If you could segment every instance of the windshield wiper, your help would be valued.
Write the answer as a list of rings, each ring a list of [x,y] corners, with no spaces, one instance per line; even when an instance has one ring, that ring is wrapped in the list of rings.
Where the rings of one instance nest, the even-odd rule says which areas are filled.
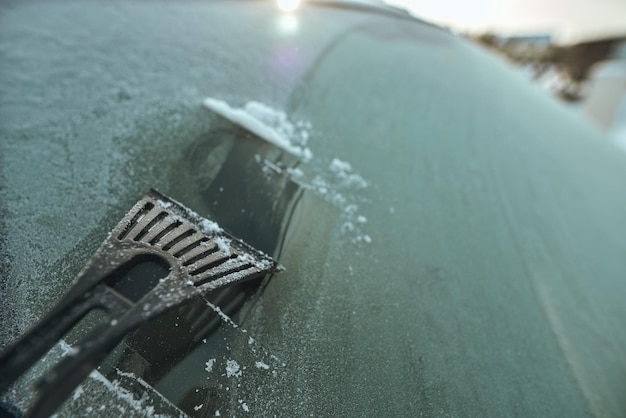
[[[0,393],[4,393],[11,385],[91,311],[95,309],[103,310],[108,318],[108,323],[84,338],[35,385],[40,395],[35,404],[26,414],[32,417],[46,417],[52,414],[93,369],[99,365],[124,337],[127,333],[144,323],[189,300],[217,289],[272,273],[277,270],[277,263],[268,256],[226,233],[215,223],[201,217],[177,202],[152,189],[124,217],[108,236],[76,279],[73,286],[48,315],[0,356]]]

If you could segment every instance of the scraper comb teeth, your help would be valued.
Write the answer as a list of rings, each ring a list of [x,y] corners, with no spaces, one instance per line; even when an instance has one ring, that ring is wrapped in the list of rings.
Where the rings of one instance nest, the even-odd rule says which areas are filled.
[[[271,258],[225,233],[217,224],[199,216],[179,203],[151,189],[151,191],[138,202],[116,227],[110,239],[135,249],[134,252],[144,250],[151,255],[160,255],[171,265],[177,266],[181,273],[196,286],[201,286],[210,282],[225,283],[225,278],[240,280],[250,275],[257,276],[275,268],[275,264]]]

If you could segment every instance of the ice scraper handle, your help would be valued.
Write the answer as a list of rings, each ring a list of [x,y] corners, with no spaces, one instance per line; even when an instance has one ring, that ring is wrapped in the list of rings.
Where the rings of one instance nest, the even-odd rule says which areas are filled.
[[[95,331],[80,344],[37,383],[37,388],[41,395],[34,406],[27,412],[26,417],[33,418],[48,418],[63,403],[80,383],[96,368],[124,337],[128,332],[128,327],[121,326],[105,326]]]
[[[63,309],[56,309],[50,313],[25,335],[0,356],[0,393],[4,393],[21,375],[29,369],[50,349],[83,317],[94,307],[91,298],[78,304],[68,306]]]

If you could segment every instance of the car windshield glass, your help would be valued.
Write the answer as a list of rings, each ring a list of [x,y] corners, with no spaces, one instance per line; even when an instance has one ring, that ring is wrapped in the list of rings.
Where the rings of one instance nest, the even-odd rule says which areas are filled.
[[[1,229],[2,346],[8,345],[54,305],[115,224],[150,187],[158,189],[280,261],[285,272],[208,295],[144,325],[126,338],[60,409],[59,415],[190,416],[305,416],[506,415],[619,415],[623,392],[617,364],[626,343],[621,318],[625,316],[623,238],[626,208],[621,185],[626,165],[598,135],[542,94],[529,88],[503,64],[446,31],[408,19],[331,7],[305,6],[296,14],[279,14],[271,3],[229,2],[198,3],[30,3],[7,7],[0,18],[0,87]],[[2,400],[18,410],[29,404],[32,383],[100,318],[88,318]]]
[[[446,34],[413,24],[379,23],[352,31],[326,52],[289,103],[295,116],[305,115],[323,139],[323,146],[316,147],[315,135],[310,142],[315,161],[327,170],[328,179],[336,175],[334,159],[342,159],[366,182],[368,187],[341,192],[357,198],[358,208],[348,216],[344,206],[339,223],[324,230],[318,217],[310,215],[293,229],[294,238],[280,259],[288,268],[284,276],[269,283],[244,327],[287,365],[281,379],[242,382],[241,399],[254,399],[258,411],[279,411],[279,415],[300,415],[310,410],[321,416],[381,414],[400,416],[412,409],[425,415],[502,413],[514,410],[523,415],[536,415],[548,404],[560,404],[559,411],[574,415],[588,407],[577,379],[596,382],[588,394],[611,391],[615,403],[621,395],[610,388],[593,362],[577,364],[574,378],[570,363],[574,354],[562,344],[575,341],[580,350],[598,350],[596,339],[584,337],[574,316],[578,304],[563,289],[575,277],[576,285],[591,291],[598,275],[585,276],[586,263],[548,250],[549,243],[576,230],[578,236],[597,237],[584,242],[567,240],[562,250],[570,254],[596,252],[592,243],[604,241],[585,221],[587,210],[576,203],[580,193],[601,204],[603,213],[617,223],[620,216],[611,209],[612,194],[599,184],[618,184],[610,176],[590,179],[579,168],[590,164],[582,156],[593,151],[587,130],[561,125],[558,108],[522,84],[504,68]],[[601,301],[621,310],[620,298],[603,295]],[[619,160],[608,148],[601,151],[615,170]],[[555,263],[572,266],[568,275],[556,274]],[[277,404],[271,393],[293,401]],[[576,189],[558,187],[571,180]],[[546,131],[559,133],[546,142]],[[602,322],[617,333],[619,325]],[[562,205],[572,210],[566,214],[556,208]],[[520,113],[537,122],[530,126]],[[319,245],[305,245],[312,236]],[[616,249],[604,248],[618,258]],[[236,349],[246,340],[242,334]],[[528,381],[535,389],[526,391]]]

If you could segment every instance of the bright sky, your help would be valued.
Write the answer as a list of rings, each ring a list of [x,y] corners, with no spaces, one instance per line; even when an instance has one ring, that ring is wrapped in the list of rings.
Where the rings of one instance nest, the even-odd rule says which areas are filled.
[[[470,30],[477,31],[492,30],[504,34],[552,33],[556,41],[567,43],[590,39],[596,39],[613,35],[626,35],[626,0],[389,0],[389,3],[401,5],[412,11],[416,16],[460,30]]]

